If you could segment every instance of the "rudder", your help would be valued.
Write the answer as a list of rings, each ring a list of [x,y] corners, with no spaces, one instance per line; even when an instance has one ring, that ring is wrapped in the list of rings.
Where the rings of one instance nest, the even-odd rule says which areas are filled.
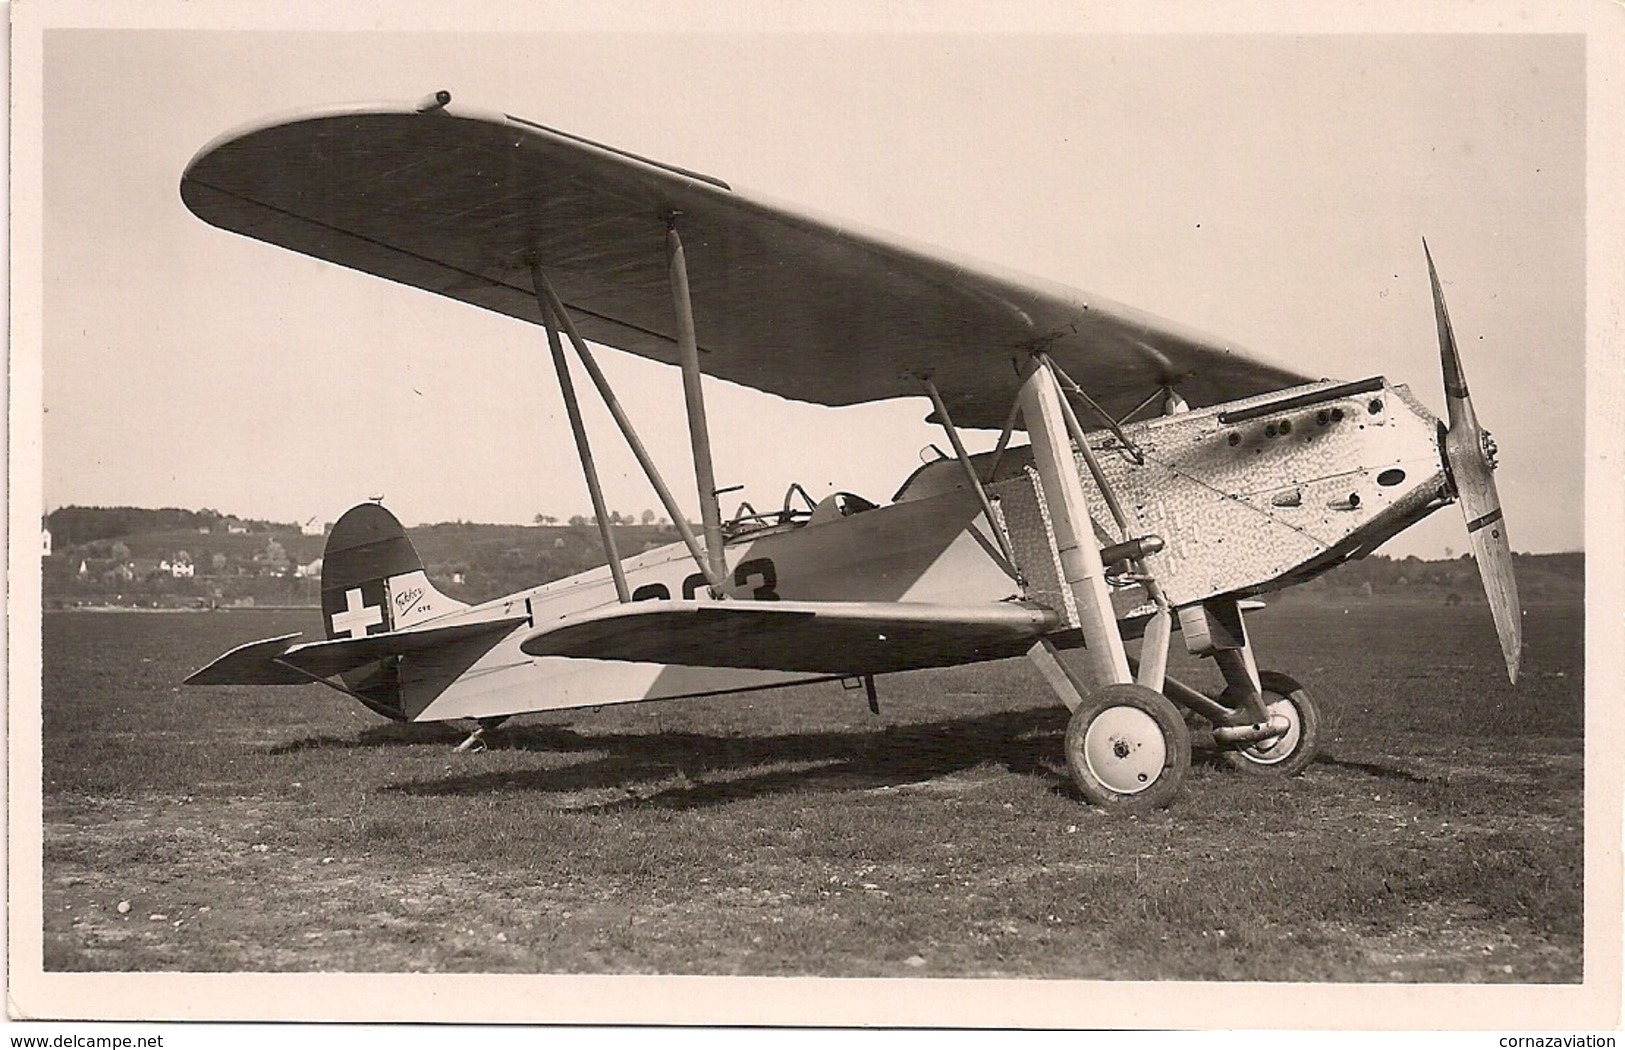
[[[356,638],[402,629],[468,606],[436,591],[427,578],[420,558],[399,520],[379,504],[370,502],[353,507],[336,522],[325,546],[322,569],[322,610],[327,639]],[[409,720],[421,706],[407,702],[399,658],[391,657],[341,675],[350,692],[375,712],[397,721]]]
[[[335,523],[324,550],[322,570],[322,606],[326,636],[330,639],[360,637],[410,627],[468,606],[442,594],[429,582],[418,554],[398,519],[381,505],[369,502],[354,506]]]

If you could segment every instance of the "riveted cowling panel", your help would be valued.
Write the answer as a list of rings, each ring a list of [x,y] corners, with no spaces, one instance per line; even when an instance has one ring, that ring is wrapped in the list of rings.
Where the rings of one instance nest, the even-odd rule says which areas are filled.
[[[1146,563],[1176,606],[1227,593],[1259,593],[1297,576],[1301,567],[1321,562],[1329,569],[1341,553],[1367,550],[1415,520],[1439,499],[1446,484],[1437,439],[1438,421],[1402,389],[1383,382],[1377,389],[1317,402],[1307,395],[1341,389],[1338,384],[1319,384],[1210,409],[1149,420],[1127,433],[1146,461],[1138,466],[1112,436],[1100,440],[1097,452],[1105,476],[1116,489],[1134,533],[1161,535],[1166,547]],[[1097,519],[1110,521],[1105,504],[1092,484],[1087,486]],[[1274,404],[1285,410],[1258,412]]]
[[[1132,424],[1123,433],[1144,459],[1139,463],[1113,434],[1093,433],[1089,442],[1121,504],[1131,537],[1160,536],[1166,546],[1145,562],[1174,606],[1226,594],[1259,594],[1314,576],[1350,556],[1364,553],[1445,502],[1447,485],[1438,444],[1438,420],[1405,389],[1380,380],[1354,385],[1326,382]],[[1004,478],[989,489],[999,498],[1031,597],[1042,602],[1050,588],[1066,589],[1044,572],[1035,536],[1048,525],[1032,481],[1015,460]],[[1076,461],[1095,523],[1116,538],[1118,530],[1081,454]]]

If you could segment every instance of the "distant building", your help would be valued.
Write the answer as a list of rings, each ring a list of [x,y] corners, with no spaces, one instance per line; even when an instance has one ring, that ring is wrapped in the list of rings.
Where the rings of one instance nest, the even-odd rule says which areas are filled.
[[[300,525],[301,535],[316,536],[324,535],[331,527],[331,523],[323,523],[319,517],[313,517]]]
[[[180,551],[173,558],[160,561],[158,568],[160,573],[164,573],[174,578],[193,578],[195,574],[195,566],[188,552]]]
[[[319,578],[322,570],[323,559],[319,557],[307,564],[297,565],[295,569],[295,576],[301,578]]]
[[[250,531],[247,525],[235,520],[227,521],[227,530],[228,534],[246,534]]]

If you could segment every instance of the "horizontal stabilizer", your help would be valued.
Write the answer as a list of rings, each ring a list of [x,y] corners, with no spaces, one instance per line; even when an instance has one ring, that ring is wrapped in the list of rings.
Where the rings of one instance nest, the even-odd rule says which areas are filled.
[[[275,661],[291,648],[291,642],[301,636],[300,631],[289,634],[252,642],[234,648],[186,678],[183,684],[192,685],[273,685],[306,684],[310,678]]]
[[[299,637],[298,633],[251,643],[235,648],[185,679],[187,685],[307,684],[314,679],[330,677],[393,657],[423,657],[478,638],[495,639],[530,620],[523,616],[445,626],[408,630],[289,646],[289,640]]]
[[[318,677],[327,677],[390,657],[422,656],[453,645],[483,637],[496,637],[507,633],[516,626],[529,622],[526,616],[394,632],[357,638],[339,639],[296,646],[280,659],[284,662]]]
[[[535,630],[522,641],[521,649],[530,656],[556,656],[694,666],[807,672],[847,676],[941,666],[1018,654],[1060,622],[1050,610],[1012,603],[960,606],[914,603],[648,601],[612,606]]]

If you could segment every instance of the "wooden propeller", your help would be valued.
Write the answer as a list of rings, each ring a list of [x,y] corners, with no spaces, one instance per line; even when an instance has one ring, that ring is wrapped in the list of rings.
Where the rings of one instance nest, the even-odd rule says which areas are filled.
[[[1448,415],[1448,428],[1444,438],[1444,456],[1465,516],[1471,545],[1499,637],[1510,681],[1516,683],[1522,650],[1521,613],[1506,526],[1494,480],[1496,446],[1474,413],[1437,273],[1424,238],[1423,245],[1426,256],[1435,310]]]

